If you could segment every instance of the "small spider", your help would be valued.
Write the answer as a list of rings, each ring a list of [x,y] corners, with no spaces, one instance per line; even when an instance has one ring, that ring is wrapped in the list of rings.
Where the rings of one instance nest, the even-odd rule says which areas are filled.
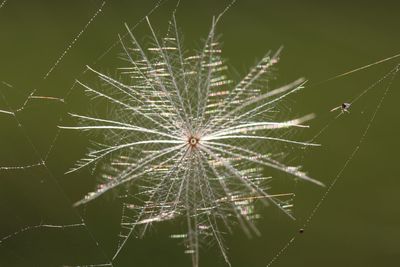
[[[335,111],[339,109],[341,110],[341,113],[346,113],[344,112],[350,113],[349,110],[349,109],[351,105],[350,103],[342,103],[341,105],[332,109],[331,112]]]

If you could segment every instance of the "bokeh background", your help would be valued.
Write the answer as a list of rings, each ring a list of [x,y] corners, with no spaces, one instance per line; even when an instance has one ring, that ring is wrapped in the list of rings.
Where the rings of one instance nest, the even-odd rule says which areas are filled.
[[[316,140],[322,147],[292,154],[289,159],[302,164],[311,176],[329,185],[357,146],[387,86],[386,80],[366,94],[351,107],[351,113],[337,118],[330,110],[341,103],[350,101],[391,70],[400,60],[395,60],[331,81],[327,79],[350,70],[396,54],[400,52],[399,1],[332,1],[290,0],[251,1],[239,0],[225,15],[218,28],[222,35],[223,53],[230,67],[241,76],[269,50],[284,46],[277,79],[283,84],[301,76],[309,79],[308,88],[289,99],[284,110],[289,116],[316,112],[317,118],[310,123],[311,128],[296,134],[297,139],[308,140],[328,125],[326,129]],[[96,178],[88,171],[66,176],[64,172],[85,152],[88,141],[85,135],[59,132],[56,126],[71,108],[85,110],[88,104],[86,99],[65,103],[55,100],[31,99],[15,117],[0,112],[0,166],[21,166],[39,163],[39,158],[46,158],[46,165],[14,170],[0,170],[0,238],[28,227],[43,224],[62,225],[79,223],[79,217],[85,218],[86,227],[66,228],[39,228],[22,232],[0,243],[0,266],[66,266],[103,263],[115,248],[121,213],[119,200],[106,197],[92,203],[85,208],[72,209],[72,204],[93,188]],[[306,229],[272,266],[400,266],[400,178],[398,169],[400,77],[395,77],[391,88],[359,149]],[[134,26],[156,5],[156,1],[108,1],[102,11],[87,28],[50,75],[44,80],[45,75],[100,6],[102,1],[29,1],[7,0],[0,9],[0,110],[19,109],[33,89],[37,95],[65,98],[87,64],[112,73],[108,63],[120,52],[119,45],[102,59],[97,58],[117,40],[117,33],[124,34],[124,23]],[[296,194],[294,213],[298,220],[292,221],[272,208],[261,211],[263,218],[257,223],[264,236],[248,240],[239,227],[227,239],[232,265],[242,267],[265,266],[302,226],[326,190],[310,184],[290,182],[290,178],[284,178]],[[189,257],[183,254],[182,245],[167,237],[171,231],[177,231],[185,225],[178,222],[158,225],[143,239],[131,239],[114,266],[191,266]],[[182,0],[177,12],[177,18],[188,48],[197,48],[207,33],[212,17],[222,11],[229,1]],[[149,16],[155,28],[162,35],[176,3],[171,0],[163,4]],[[200,266],[226,266],[216,247],[203,247],[200,259]],[[143,42],[149,34],[145,23],[140,23],[133,33]]]

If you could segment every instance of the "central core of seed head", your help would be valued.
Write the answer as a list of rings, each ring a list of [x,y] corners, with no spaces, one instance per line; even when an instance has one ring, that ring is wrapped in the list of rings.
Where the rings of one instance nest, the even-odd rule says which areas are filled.
[[[193,136],[191,136],[190,138],[189,136],[188,142],[190,146],[194,148],[195,147],[196,147],[199,141],[199,139]]]

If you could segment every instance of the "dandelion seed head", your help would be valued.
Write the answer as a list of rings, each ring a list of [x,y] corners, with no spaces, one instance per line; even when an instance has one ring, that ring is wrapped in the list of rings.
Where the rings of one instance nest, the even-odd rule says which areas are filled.
[[[113,108],[113,112],[104,116],[90,116],[71,113],[80,122],[78,126],[64,126],[60,128],[100,132],[103,140],[94,143],[93,148],[69,172],[92,166],[101,167],[101,178],[98,187],[75,205],[85,204],[117,188],[124,188],[126,193],[121,198],[124,202],[118,255],[131,235],[143,236],[153,223],[181,219],[186,221],[186,233],[171,234],[172,238],[183,238],[185,242],[185,253],[192,255],[193,266],[199,266],[199,251],[202,244],[215,243],[225,260],[229,264],[223,232],[231,232],[236,222],[248,236],[261,235],[254,222],[261,218],[256,203],[275,206],[291,218],[292,193],[272,192],[270,184],[271,176],[265,176],[265,169],[275,170],[309,182],[320,184],[297,167],[286,165],[270,150],[266,152],[264,144],[282,143],[300,146],[311,146],[315,144],[288,139],[284,136],[292,128],[307,127],[303,124],[314,117],[310,115],[284,120],[277,120],[278,104],[288,96],[302,89],[305,81],[301,79],[275,88],[270,88],[270,82],[279,59],[280,49],[275,53],[267,53],[238,83],[231,79],[221,54],[222,50],[216,34],[216,19],[212,24],[202,49],[194,54],[184,49],[174,16],[163,39],[157,36],[148,19],[148,25],[152,38],[152,46],[143,48],[128,27],[128,39],[121,39],[122,53],[120,57],[124,65],[119,68],[115,76],[106,75],[88,65],[88,71],[95,75],[97,81],[94,86],[89,82],[77,82],[94,101],[102,101]]]

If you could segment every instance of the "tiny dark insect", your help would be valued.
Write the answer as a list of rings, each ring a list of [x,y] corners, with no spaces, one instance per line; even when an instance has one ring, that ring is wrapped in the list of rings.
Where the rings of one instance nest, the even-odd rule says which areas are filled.
[[[341,107],[342,109],[343,110],[348,111],[348,109],[349,109],[351,104],[349,103],[342,103]]]
[[[300,231],[299,232],[300,234],[304,233],[304,229],[302,228],[298,230]]]
[[[351,105],[351,103],[345,103],[347,102],[343,103],[339,106],[332,109],[331,112],[336,110],[340,109],[342,113],[346,112],[349,113],[349,109]]]

